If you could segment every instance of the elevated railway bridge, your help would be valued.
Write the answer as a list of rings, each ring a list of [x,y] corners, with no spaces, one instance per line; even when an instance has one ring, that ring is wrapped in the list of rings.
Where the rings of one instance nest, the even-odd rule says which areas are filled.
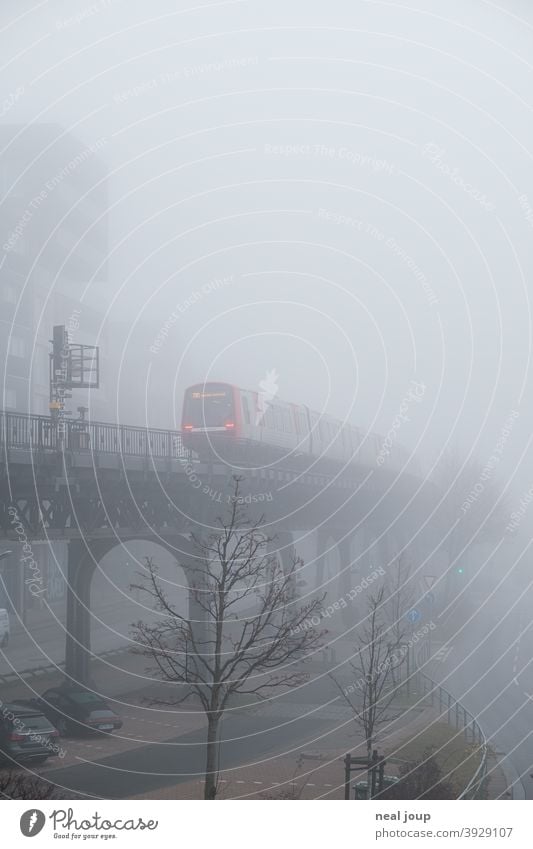
[[[326,591],[332,600],[345,596],[355,582],[380,562],[386,568],[416,534],[418,506],[424,497],[416,463],[407,461],[401,471],[386,465],[335,464],[288,456],[254,466],[250,462],[250,445],[242,445],[246,463],[238,464],[234,447],[231,462],[224,462],[215,456],[200,457],[185,449],[181,432],[90,421],[66,420],[59,435],[55,421],[49,417],[0,412],[0,533],[6,541],[21,542],[14,525],[23,526],[27,540],[66,540],[68,544],[67,585],[66,674],[82,681],[89,675],[91,609],[90,592],[92,576],[102,558],[117,546],[137,539],[156,543],[168,550],[188,575],[195,557],[190,534],[202,535],[214,529],[231,495],[234,475],[240,475],[242,496],[252,519],[263,516],[266,535],[275,537],[275,550],[282,564],[293,558],[296,541],[304,536],[314,541],[313,581],[305,581],[305,592]],[[338,569],[332,577],[324,566],[334,551]],[[342,610],[347,625],[354,610]]]

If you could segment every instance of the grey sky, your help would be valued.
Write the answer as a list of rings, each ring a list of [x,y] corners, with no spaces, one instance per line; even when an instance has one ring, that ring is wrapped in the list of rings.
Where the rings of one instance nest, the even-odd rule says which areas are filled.
[[[73,133],[83,147],[104,139],[99,156],[109,169],[110,279],[101,287],[96,280],[87,299],[100,303],[106,321],[133,328],[127,347],[116,356],[145,356],[176,396],[176,423],[183,386],[209,375],[254,388],[270,368],[279,372],[280,395],[385,432],[413,378],[426,384],[425,395],[402,430],[401,439],[430,460],[448,443],[489,456],[512,409],[521,411],[501,465],[511,474],[529,438],[532,404],[529,377],[533,207],[531,53],[533,18],[526,2],[415,3],[337,2],[326,4],[238,2],[204,4],[159,2],[148,11],[145,3],[122,0],[55,2],[43,3],[4,2],[2,11],[3,123],[56,122]],[[154,335],[176,307],[181,314],[157,357],[148,351]],[[126,384],[117,395],[138,393],[139,419],[165,427],[144,410],[145,387]],[[529,483],[527,464],[522,464],[521,481]]]

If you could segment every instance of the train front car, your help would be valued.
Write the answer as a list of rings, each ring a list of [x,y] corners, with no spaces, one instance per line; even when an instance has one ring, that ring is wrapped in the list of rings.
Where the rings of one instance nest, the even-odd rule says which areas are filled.
[[[182,419],[183,445],[202,456],[228,456],[230,447],[240,435],[240,424],[239,407],[237,401],[237,390],[232,385],[221,383],[206,383],[192,386],[185,390]]]

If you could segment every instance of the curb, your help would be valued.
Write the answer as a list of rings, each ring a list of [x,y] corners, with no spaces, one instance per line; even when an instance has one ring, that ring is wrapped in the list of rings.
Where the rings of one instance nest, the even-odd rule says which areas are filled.
[[[526,800],[526,792],[520,776],[512,762],[507,755],[505,755],[497,759],[497,767],[501,769],[504,775],[507,785],[507,789],[510,793],[511,800]]]
[[[41,677],[47,674],[64,670],[65,666],[65,662],[63,661],[58,663],[26,670],[4,674],[0,674],[0,685],[9,685],[18,682]],[[94,658],[108,658],[129,651],[129,647],[112,650],[93,655]]]

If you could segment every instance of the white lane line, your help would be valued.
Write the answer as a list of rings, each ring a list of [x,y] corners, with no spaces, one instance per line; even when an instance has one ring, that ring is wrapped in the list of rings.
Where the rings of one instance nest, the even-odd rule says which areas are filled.
[[[515,647],[513,662],[513,670],[512,668],[513,681],[515,685],[519,686],[517,673],[519,656],[520,651],[520,647],[522,636],[522,631],[523,617],[521,615],[519,623],[519,637]]]
[[[433,660],[440,662],[445,662],[453,649],[453,646],[444,645],[433,655]]]

